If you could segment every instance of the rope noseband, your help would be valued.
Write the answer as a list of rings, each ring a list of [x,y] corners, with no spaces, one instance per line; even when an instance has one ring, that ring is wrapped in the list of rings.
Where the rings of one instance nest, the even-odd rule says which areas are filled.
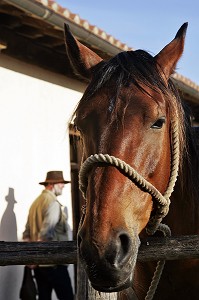
[[[179,166],[179,146],[178,125],[177,121],[171,122],[172,142],[172,150],[171,169],[169,183],[167,189],[163,195],[149,182],[145,179],[133,168],[131,166],[120,159],[110,155],[106,154],[98,154],[92,155],[85,160],[81,167],[79,175],[79,186],[84,198],[86,199],[86,193],[88,182],[88,176],[91,169],[93,165],[97,163],[98,165],[101,163],[113,166],[120,170],[124,174],[133,182],[139,187],[150,194],[157,203],[157,210],[154,216],[150,218],[146,229],[148,234],[154,234],[158,230],[162,231],[166,237],[167,236],[170,235],[170,230],[167,225],[160,224],[162,220],[167,214],[169,210],[170,201],[170,197],[174,189],[175,184],[177,179]],[[153,298],[156,289],[163,269],[164,267],[165,261],[159,261],[156,268],[150,287],[145,300],[149,300]]]

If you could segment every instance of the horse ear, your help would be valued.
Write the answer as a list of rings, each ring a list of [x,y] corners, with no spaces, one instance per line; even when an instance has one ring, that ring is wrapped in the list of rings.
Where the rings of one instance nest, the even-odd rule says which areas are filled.
[[[174,71],[177,63],[181,56],[183,52],[184,48],[185,37],[188,24],[189,23],[184,23],[180,28],[177,33],[174,39],[159,52],[155,57],[156,62],[163,72],[166,78],[166,80],[168,80],[170,76]]]
[[[100,62],[103,61],[101,60],[103,59],[90,49],[85,46],[78,41],[72,34],[68,25],[64,23],[65,35],[65,41],[67,54],[70,61],[75,74],[86,79],[90,79],[92,74],[92,68]]]

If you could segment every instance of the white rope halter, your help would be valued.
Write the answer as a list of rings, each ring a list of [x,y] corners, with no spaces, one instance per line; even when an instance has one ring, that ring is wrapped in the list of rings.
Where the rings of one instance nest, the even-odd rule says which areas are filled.
[[[172,142],[172,152],[171,167],[170,178],[168,186],[164,194],[163,195],[149,182],[145,179],[133,168],[122,160],[113,156],[106,154],[98,154],[92,155],[85,160],[81,167],[79,175],[79,187],[82,192],[84,198],[86,199],[86,193],[88,182],[88,177],[89,173],[92,168],[93,164],[97,164],[101,163],[113,166],[124,173],[131,180],[139,187],[150,194],[157,203],[157,210],[154,216],[150,218],[146,229],[148,234],[154,234],[158,230],[162,231],[166,235],[171,235],[170,230],[167,225],[160,224],[162,220],[167,214],[169,210],[170,201],[170,197],[174,189],[175,184],[177,179],[179,166],[179,146],[178,125],[177,121],[171,122]],[[153,279],[145,300],[149,300],[153,298],[156,289],[163,269],[164,267],[165,261],[159,261],[156,268]]]

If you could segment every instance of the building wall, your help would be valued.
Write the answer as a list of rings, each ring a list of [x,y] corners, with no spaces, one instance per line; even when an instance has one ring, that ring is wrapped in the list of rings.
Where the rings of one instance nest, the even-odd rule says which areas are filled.
[[[41,181],[45,180],[46,172],[50,170],[63,170],[65,179],[70,179],[69,135],[67,126],[73,112],[81,96],[85,86],[77,81],[61,76],[31,65],[12,59],[0,54],[0,137],[1,141],[0,160],[0,240],[9,241],[21,241],[24,228],[28,213],[29,208],[32,202],[42,190],[42,186],[38,184]],[[10,266],[6,267],[0,267],[0,300],[15,300],[19,299],[19,291],[22,280],[22,266]],[[71,190],[70,183],[64,187],[63,195],[58,198],[62,204],[67,207],[69,216],[69,225],[72,229]]]

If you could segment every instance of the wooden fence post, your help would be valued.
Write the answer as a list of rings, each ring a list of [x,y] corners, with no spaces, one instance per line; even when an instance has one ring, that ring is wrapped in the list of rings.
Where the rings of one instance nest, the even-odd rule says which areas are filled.
[[[76,300],[88,300],[88,280],[87,275],[82,264],[79,259],[79,254],[77,257],[77,287],[76,296]]]
[[[90,282],[88,285],[88,300],[117,300],[118,298],[117,293],[102,293],[95,290],[91,287]]]

